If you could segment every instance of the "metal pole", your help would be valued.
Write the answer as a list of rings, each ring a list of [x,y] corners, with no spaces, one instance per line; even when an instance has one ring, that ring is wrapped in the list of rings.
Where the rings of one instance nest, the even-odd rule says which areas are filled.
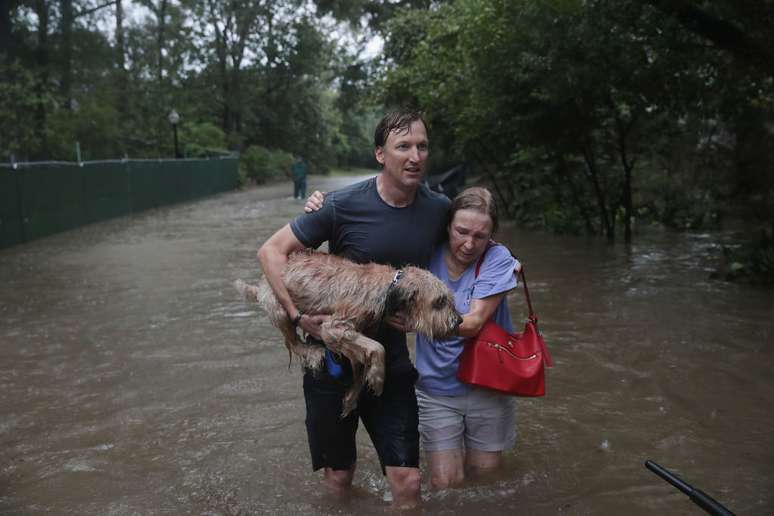
[[[174,146],[174,151],[176,160],[177,159],[181,158],[181,156],[179,150],[178,137],[177,124],[173,124]]]
[[[697,505],[709,514],[716,516],[734,516],[734,513],[702,491],[692,486],[660,465],[650,460],[646,460],[645,465],[648,469],[666,481],[686,495]]]
[[[17,204],[17,211],[19,219],[19,227],[21,242],[27,242],[27,234],[26,227],[27,221],[25,218],[25,211],[22,180],[21,174],[24,173],[23,169],[18,169],[18,165],[15,161],[15,158],[12,153],[11,158],[12,165],[14,172],[14,176]]]
[[[78,164],[81,165],[81,154],[80,145],[78,141],[75,142],[76,155],[76,159]]]

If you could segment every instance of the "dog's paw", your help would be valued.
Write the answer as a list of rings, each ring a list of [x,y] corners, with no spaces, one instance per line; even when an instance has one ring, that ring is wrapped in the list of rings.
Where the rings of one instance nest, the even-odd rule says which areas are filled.
[[[321,346],[314,346],[303,343],[298,346],[304,352],[299,352],[299,356],[301,356],[305,367],[316,371],[321,369],[324,363],[325,349]]]
[[[359,392],[360,391],[352,386],[346,393],[342,401],[342,409],[341,418],[344,419],[356,408]]]
[[[372,365],[369,369],[365,377],[366,384],[368,385],[370,389],[376,396],[380,396],[383,392],[384,378],[384,370],[376,366]]]

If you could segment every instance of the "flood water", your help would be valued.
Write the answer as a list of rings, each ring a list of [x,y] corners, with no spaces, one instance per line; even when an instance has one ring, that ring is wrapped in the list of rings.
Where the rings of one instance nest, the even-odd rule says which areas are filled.
[[[348,499],[333,499],[321,491],[307,453],[300,369],[291,367],[278,334],[256,308],[243,302],[230,285],[235,278],[257,279],[256,248],[275,230],[300,211],[301,204],[288,199],[292,186],[285,184],[222,195],[100,223],[0,251],[0,515],[267,514],[365,514],[385,512],[382,480],[375,454],[361,428],[356,489]],[[549,373],[546,398],[518,400],[518,439],[500,476],[437,494],[424,487],[425,514],[600,514],[604,515],[703,514],[689,500],[643,467],[644,460],[653,459],[742,515],[774,515],[774,291],[707,279],[720,242],[733,238],[725,234],[643,232],[629,248],[592,238],[560,237],[505,227],[499,236],[524,262],[535,308],[556,365]],[[310,188],[333,189],[351,178],[310,178]],[[510,295],[512,314],[521,320],[527,312],[519,291]]]

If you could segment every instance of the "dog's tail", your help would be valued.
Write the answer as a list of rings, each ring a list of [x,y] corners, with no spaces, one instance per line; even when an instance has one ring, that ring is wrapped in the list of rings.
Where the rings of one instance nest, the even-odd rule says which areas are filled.
[[[234,281],[234,286],[239,293],[247,300],[253,302],[259,302],[259,287],[249,284],[239,278],[238,280]]]
[[[286,317],[281,317],[276,314],[280,313],[285,314],[284,310],[280,310],[279,304],[266,284],[262,282],[260,286],[250,284],[238,278],[233,284],[236,290],[249,302],[256,302],[269,313],[269,317],[273,324],[281,329],[285,335],[286,345],[289,339],[293,341],[297,341],[298,337],[293,328],[292,334],[288,333],[290,331],[287,327]],[[288,368],[290,368],[292,361],[292,357],[291,348],[288,346],[289,360]]]

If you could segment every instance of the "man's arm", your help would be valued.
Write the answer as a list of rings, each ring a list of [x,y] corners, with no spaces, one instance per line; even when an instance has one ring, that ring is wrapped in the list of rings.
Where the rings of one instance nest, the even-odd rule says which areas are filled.
[[[291,319],[298,317],[299,311],[293,302],[282,280],[282,275],[287,264],[288,256],[293,252],[306,248],[296,237],[292,231],[288,223],[264,243],[257,252],[257,257],[264,274],[276,297]],[[327,316],[303,314],[298,324],[304,331],[318,338],[320,337],[320,324],[326,320]]]

